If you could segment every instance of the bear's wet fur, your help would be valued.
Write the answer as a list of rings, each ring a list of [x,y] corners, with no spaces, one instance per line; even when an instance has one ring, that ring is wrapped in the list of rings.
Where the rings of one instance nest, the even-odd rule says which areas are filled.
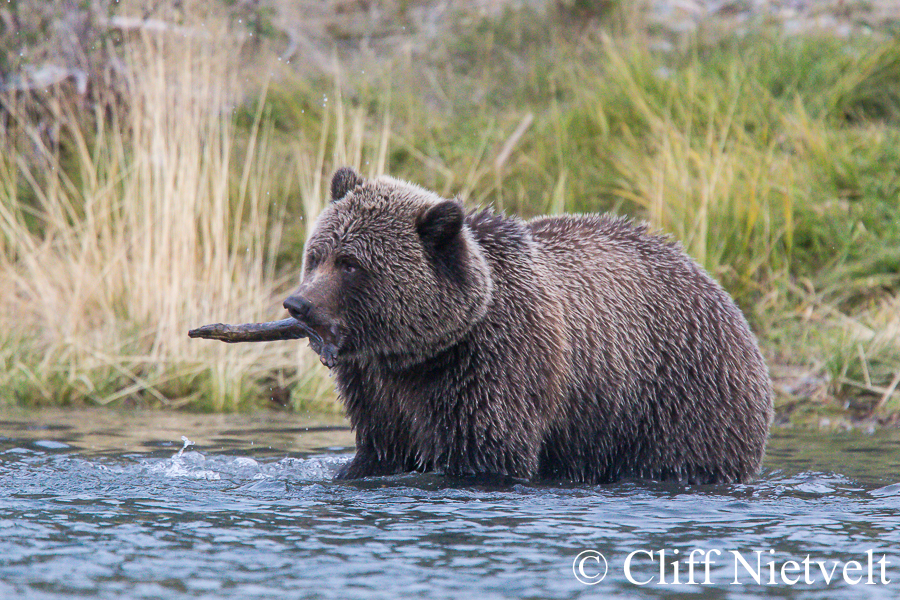
[[[747,481],[759,470],[774,406],[767,369],[747,322],[729,295],[674,242],[626,219],[601,215],[565,215],[523,220],[484,210],[466,213],[460,203],[390,176],[367,180],[348,167],[336,171],[331,184],[332,202],[317,219],[306,247],[301,287],[284,302],[291,314],[320,334],[310,345],[331,368],[356,436],[357,454],[337,476],[347,478],[436,470],[454,476],[489,474],[525,479],[552,479],[598,483],[633,477],[702,483]]]

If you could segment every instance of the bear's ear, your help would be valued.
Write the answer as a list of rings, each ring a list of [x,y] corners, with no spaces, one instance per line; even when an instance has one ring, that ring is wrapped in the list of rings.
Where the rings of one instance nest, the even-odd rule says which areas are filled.
[[[455,200],[444,200],[422,211],[417,220],[417,230],[424,243],[434,249],[440,249],[456,238],[460,231],[464,220],[464,212],[461,203]]]
[[[364,183],[363,178],[353,169],[349,167],[342,167],[335,172],[332,178],[330,192],[331,190],[331,201],[334,202],[340,200],[356,187]]]

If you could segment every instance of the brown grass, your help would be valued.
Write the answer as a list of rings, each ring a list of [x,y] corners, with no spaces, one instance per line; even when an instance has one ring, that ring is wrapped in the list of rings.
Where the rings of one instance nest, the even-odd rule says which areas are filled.
[[[298,345],[259,344],[236,347],[187,339],[187,328],[210,321],[262,321],[282,314],[278,292],[286,286],[273,272],[280,241],[285,204],[271,201],[283,182],[272,173],[292,173],[293,168],[271,150],[271,131],[257,119],[246,138],[238,134],[230,109],[235,103],[233,70],[216,55],[221,49],[210,42],[191,40],[174,45],[164,37],[142,36],[127,49],[130,101],[114,115],[94,114],[90,131],[64,102],[54,104],[54,120],[60,127],[55,140],[41,134],[24,116],[26,105],[6,102],[14,126],[0,131],[2,182],[0,276],[0,318],[5,366],[0,375],[0,386],[31,402],[92,401],[103,405],[124,398],[140,398],[168,405],[190,402],[218,410],[244,405],[254,393],[244,382],[274,371],[297,377]],[[307,146],[296,148],[300,157],[315,156]],[[305,187],[303,197],[319,197],[318,189]]]

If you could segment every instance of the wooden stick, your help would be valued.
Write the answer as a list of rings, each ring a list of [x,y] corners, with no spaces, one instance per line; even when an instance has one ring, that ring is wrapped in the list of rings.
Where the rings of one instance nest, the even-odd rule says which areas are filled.
[[[257,342],[298,339],[309,337],[311,333],[302,323],[292,318],[288,318],[279,321],[233,325],[219,323],[207,325],[188,331],[189,337],[219,340],[228,343]]]

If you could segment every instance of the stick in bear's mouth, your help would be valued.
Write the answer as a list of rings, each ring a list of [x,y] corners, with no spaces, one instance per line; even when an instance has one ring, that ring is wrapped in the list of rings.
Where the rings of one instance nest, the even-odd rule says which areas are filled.
[[[293,318],[288,318],[283,320],[260,323],[250,323],[234,325],[218,323],[207,325],[188,331],[189,337],[219,340],[228,343],[257,342],[300,339],[308,337],[322,343],[321,337],[302,323]]]
[[[258,342],[301,339],[307,336],[311,341],[311,347],[319,349],[320,361],[329,368],[334,367],[337,362],[337,348],[332,344],[326,344],[319,334],[301,322],[293,318],[276,321],[259,323],[250,323],[235,325],[219,323],[205,325],[195,329],[189,330],[188,335],[192,338],[214,339],[229,343]]]

